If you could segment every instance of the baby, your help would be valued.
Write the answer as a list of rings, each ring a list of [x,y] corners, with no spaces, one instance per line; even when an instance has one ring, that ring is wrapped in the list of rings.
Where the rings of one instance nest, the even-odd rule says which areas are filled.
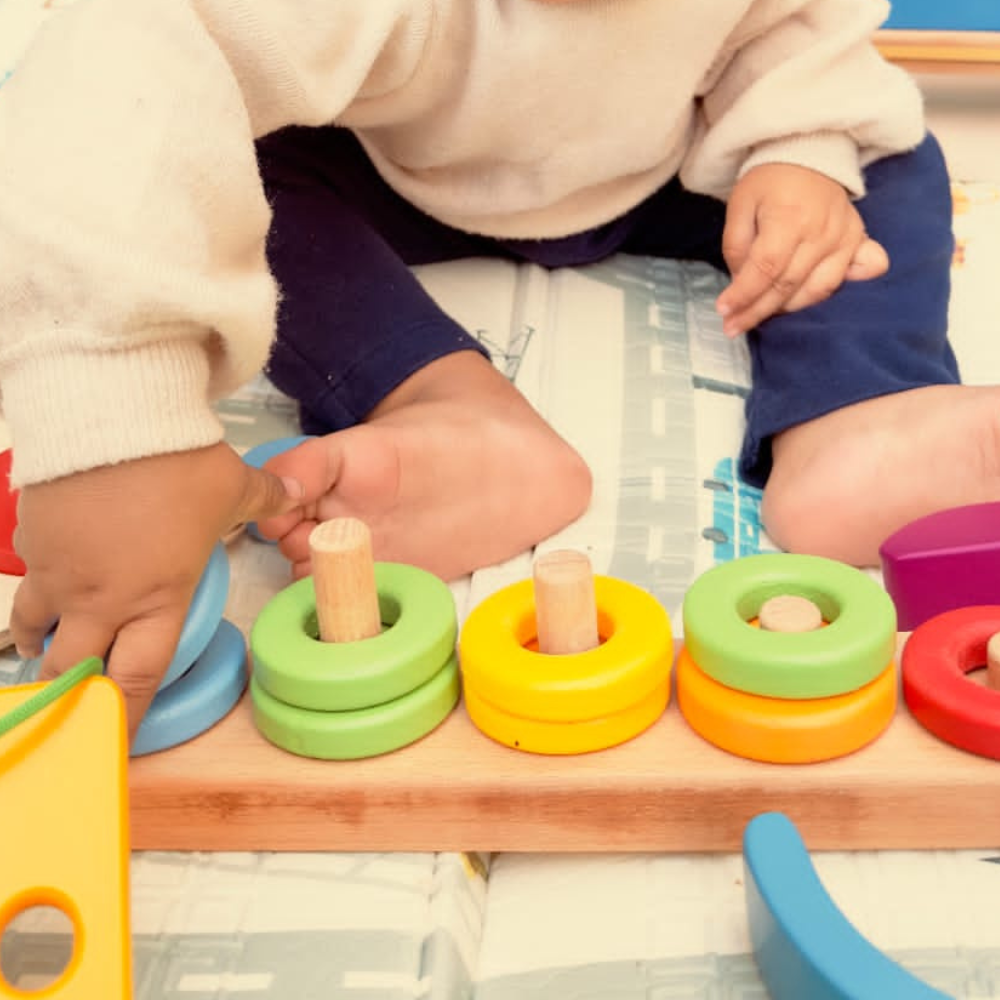
[[[788,548],[870,565],[887,533],[932,509],[1000,497],[1000,389],[963,387],[946,337],[952,212],[946,170],[911,79],[881,59],[870,41],[888,6],[876,0],[350,0],[256,0],[87,0],[52,17],[0,95],[0,385],[22,493],[18,547],[29,568],[16,599],[11,629],[23,654],[38,654],[46,630],[59,621],[42,673],[50,677],[87,655],[102,655],[126,694],[133,733],[161,678],[211,546],[235,520],[257,520],[301,574],[308,570],[307,535],[316,521],[350,513],[372,526],[377,558],[417,563],[449,579],[520,552],[574,520],[589,504],[590,474],[581,459],[491,364],[480,346],[423,292],[408,266],[476,254],[569,267],[621,252],[708,260],[732,276],[717,305],[728,334],[748,337],[754,369],[740,473],[764,488],[763,519],[774,540]],[[300,402],[304,430],[322,435],[252,471],[225,445],[210,403],[266,365],[274,382]]]

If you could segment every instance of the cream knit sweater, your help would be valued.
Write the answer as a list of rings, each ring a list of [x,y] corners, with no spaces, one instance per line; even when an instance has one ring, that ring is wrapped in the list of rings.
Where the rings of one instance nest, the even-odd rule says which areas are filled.
[[[581,0],[553,5],[531,0],[80,0],[51,18],[0,94],[0,392],[15,448],[15,484],[46,480],[93,466],[214,443],[222,434],[210,401],[249,380],[264,363],[273,331],[277,291],[266,266],[264,246],[270,216],[255,166],[253,139],[288,124],[339,124],[354,129],[388,182],[415,205],[452,226],[505,237],[555,237],[599,224],[627,210],[677,173],[690,189],[725,198],[739,175],[758,163],[780,161],[815,167],[861,196],[866,162],[917,145],[924,130],[919,92],[904,73],[880,60],[869,39],[887,12],[885,0]]]

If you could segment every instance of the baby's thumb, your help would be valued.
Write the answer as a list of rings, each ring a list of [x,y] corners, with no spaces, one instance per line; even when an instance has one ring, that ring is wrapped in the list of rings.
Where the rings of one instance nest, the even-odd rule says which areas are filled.
[[[249,522],[274,517],[294,510],[303,500],[305,493],[304,487],[298,480],[288,476],[280,477],[263,469],[246,465],[244,488],[241,503],[237,516],[240,522]]]
[[[889,268],[889,257],[883,246],[871,238],[867,236],[857,248],[846,273],[846,279],[856,281],[873,279],[879,277],[887,272]]]

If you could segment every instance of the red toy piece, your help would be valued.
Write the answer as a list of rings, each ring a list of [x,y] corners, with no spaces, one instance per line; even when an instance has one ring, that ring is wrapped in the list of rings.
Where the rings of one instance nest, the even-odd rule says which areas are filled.
[[[987,664],[987,643],[1000,629],[1000,605],[981,605],[952,610],[933,617],[918,627],[908,638],[902,654],[903,694],[912,714],[926,728],[944,741],[974,754],[1000,760],[1000,692],[980,685],[965,675]]]
[[[23,576],[26,572],[26,566],[14,550],[13,535],[17,520],[17,506],[19,491],[11,489],[9,480],[12,458],[11,448],[0,452],[0,573],[10,575]]]

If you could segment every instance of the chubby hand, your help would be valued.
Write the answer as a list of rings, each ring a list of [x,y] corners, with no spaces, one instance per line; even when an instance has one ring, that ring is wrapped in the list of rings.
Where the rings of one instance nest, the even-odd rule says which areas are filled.
[[[765,164],[752,168],[736,183],[728,203],[723,238],[723,254],[733,279],[718,299],[717,308],[724,319],[724,330],[730,337],[746,332],[776,313],[796,311],[818,303],[833,294],[845,280],[868,280],[886,273],[890,264],[883,246],[867,236],[862,220],[844,188],[837,182],[811,169],[791,164]]]
[[[40,679],[50,679],[91,654],[105,658],[107,674],[121,686],[125,699],[131,740],[173,656],[193,594],[219,536],[235,523],[273,515],[295,507],[300,486],[246,465],[227,444],[219,444],[204,449],[161,455],[99,468],[21,489],[15,545],[28,570],[14,598],[10,630],[21,656],[41,656],[45,636],[58,623],[42,664]]]

